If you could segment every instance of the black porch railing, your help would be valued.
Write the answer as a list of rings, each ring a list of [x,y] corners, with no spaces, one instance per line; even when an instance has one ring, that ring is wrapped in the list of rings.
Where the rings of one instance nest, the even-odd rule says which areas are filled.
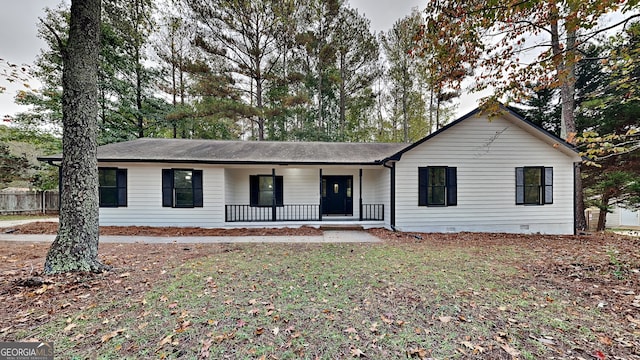
[[[319,205],[305,204],[295,205],[284,205],[275,207],[275,214],[272,207],[268,206],[264,207],[259,207],[247,205],[225,205],[225,222],[244,222],[277,221],[314,221],[319,219]]]
[[[384,204],[363,204],[361,209],[360,216],[360,220],[384,220]]]
[[[294,204],[292,205],[283,205],[274,207],[268,206],[260,207],[248,205],[225,205],[225,222],[255,222],[278,221],[320,221],[320,205],[314,204]],[[360,220],[384,220],[384,204],[363,204],[361,214]]]

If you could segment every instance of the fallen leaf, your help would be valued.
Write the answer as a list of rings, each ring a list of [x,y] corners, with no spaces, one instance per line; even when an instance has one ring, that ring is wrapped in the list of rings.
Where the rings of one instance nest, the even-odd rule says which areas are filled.
[[[210,352],[209,350],[212,344],[213,340],[211,339],[207,339],[203,341],[203,344],[200,350],[199,357],[200,359],[204,359],[209,358],[210,354]]]
[[[276,327],[272,329],[272,333],[276,336],[278,335],[280,330],[279,327]]]
[[[131,276],[130,275],[130,272],[126,272],[122,274],[118,277],[122,278]]]
[[[63,332],[68,332],[73,329],[73,328],[77,326],[75,323],[72,323],[68,325],[63,329]]]
[[[378,331],[378,324],[379,323],[376,322],[372,323],[369,329],[372,333],[377,333]]]
[[[502,344],[500,345],[503,350],[513,357],[517,357],[520,356],[520,352],[507,344]]]
[[[601,351],[597,350],[598,351],[595,351],[593,356],[601,360],[605,360],[606,358],[605,354]]]
[[[640,320],[633,318],[631,315],[627,315],[627,320],[637,325],[640,325]]]
[[[352,348],[350,351],[352,357],[366,357],[366,354],[361,350],[357,348]]]
[[[126,330],[124,329],[118,329],[102,336],[101,338],[101,342],[104,343],[110,340],[116,336],[120,334]]]
[[[603,345],[610,346],[612,345],[613,341],[612,339],[608,337],[603,335],[598,337],[599,342],[603,344]]]
[[[440,316],[439,319],[442,323],[447,323],[451,321],[452,319],[452,317],[450,316]]]
[[[408,357],[418,357],[421,359],[426,359],[428,355],[428,351],[423,348],[409,348],[411,349],[407,350]]]
[[[355,333],[358,331],[355,328],[351,327],[350,327],[345,330],[344,331],[344,332],[349,333]]]
[[[161,347],[166,344],[171,342],[172,338],[174,334],[170,334],[161,340],[158,344],[159,347]]]
[[[263,334],[265,329],[263,327],[259,327],[254,331],[255,335],[261,335]]]
[[[475,348],[475,344],[474,346],[471,342],[467,341],[462,341],[461,344],[468,348],[472,350]]]

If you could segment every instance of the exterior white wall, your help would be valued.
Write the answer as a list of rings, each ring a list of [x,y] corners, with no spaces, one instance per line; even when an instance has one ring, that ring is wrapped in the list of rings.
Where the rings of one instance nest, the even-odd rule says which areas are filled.
[[[622,226],[640,226],[640,211],[635,211],[620,207],[617,206],[613,208],[612,212],[607,214],[606,223],[606,227],[611,228]]]
[[[156,164],[134,163],[102,163],[98,166],[105,166],[123,168],[127,168],[127,207],[109,208],[100,208],[100,225],[145,226],[218,227],[224,226],[224,207],[219,205],[225,200],[225,192],[224,169],[212,166],[193,164]],[[198,169],[203,170],[203,208],[176,208],[162,207],[162,170],[171,168]]]
[[[226,168],[212,165],[190,164],[110,163],[100,163],[101,167],[115,167],[127,169],[127,206],[115,208],[100,208],[100,225],[143,226],[223,227],[243,227],[252,225],[245,222],[225,223],[225,205],[248,205],[250,201],[250,175],[270,175],[272,167],[262,166],[247,168],[236,166]],[[203,208],[176,208],[162,207],[162,170],[170,168],[198,169],[203,171]],[[284,186],[283,200],[286,205],[319,204],[319,167],[284,167],[276,167],[276,175],[283,176]],[[363,174],[363,203],[382,203],[385,198],[380,196],[382,185],[388,177],[384,170],[372,169],[364,169]],[[354,216],[349,219],[359,219],[358,202],[360,194],[358,168],[350,167],[323,168],[323,175],[353,175]],[[294,224],[289,222],[282,224],[261,221],[262,226],[288,226]],[[385,200],[385,212],[389,206]],[[384,179],[379,178],[384,173]]]
[[[404,154],[396,166],[396,229],[403,231],[452,232],[468,231],[526,233],[574,234],[573,201],[573,158],[568,156],[555,147],[526,131],[514,123],[502,118],[469,118],[455,125]],[[418,206],[418,167],[441,166],[457,167],[457,206],[439,207]],[[553,189],[554,203],[536,206],[515,205],[515,167],[538,166],[553,167]]]

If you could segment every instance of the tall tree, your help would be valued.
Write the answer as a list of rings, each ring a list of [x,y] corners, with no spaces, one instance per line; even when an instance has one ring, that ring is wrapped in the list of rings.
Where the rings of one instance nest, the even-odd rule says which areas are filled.
[[[409,142],[425,136],[428,132],[426,131],[425,105],[423,97],[423,88],[420,84],[421,72],[428,72],[423,65],[424,59],[411,55],[415,45],[414,38],[419,31],[422,23],[420,15],[417,11],[410,15],[395,22],[389,31],[381,35],[380,39],[387,66],[386,73],[387,87],[393,95],[389,97],[392,102],[389,116],[400,120],[402,128],[402,137],[394,141]],[[419,129],[423,131],[414,131]]]
[[[357,134],[362,132],[360,127],[367,128],[368,116],[364,116],[365,110],[373,107],[372,94],[372,86],[374,81],[379,75],[378,59],[379,55],[379,47],[376,37],[371,33],[369,20],[354,9],[342,7],[338,15],[338,23],[335,30],[334,41],[336,52],[336,65],[339,76],[338,82],[339,102],[339,131],[337,139],[344,141],[348,139],[357,140]],[[352,133],[350,137],[346,132]]]
[[[62,99],[63,127],[62,190],[58,233],[48,252],[43,270],[48,274],[75,271],[85,271],[98,272],[108,268],[98,260],[99,225],[98,212],[98,176],[97,159],[98,75],[100,43],[101,0],[72,0],[68,43],[63,50],[63,95]]]
[[[277,56],[275,28],[278,22],[273,10],[274,0],[247,1],[235,0],[231,1],[213,0],[185,0],[193,18],[197,21],[198,29],[197,45],[211,56],[220,57],[233,64],[232,71],[244,81],[238,83],[250,99],[250,104],[257,110],[252,118],[258,129],[257,140],[265,140],[265,118],[263,114],[265,81],[273,74]]]

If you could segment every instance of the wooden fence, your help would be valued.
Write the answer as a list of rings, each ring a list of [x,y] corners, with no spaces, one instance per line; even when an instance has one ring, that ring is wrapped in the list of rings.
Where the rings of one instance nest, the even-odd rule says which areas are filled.
[[[18,191],[14,192],[0,192],[0,214],[37,214],[58,213],[59,209],[59,195],[58,191]]]

